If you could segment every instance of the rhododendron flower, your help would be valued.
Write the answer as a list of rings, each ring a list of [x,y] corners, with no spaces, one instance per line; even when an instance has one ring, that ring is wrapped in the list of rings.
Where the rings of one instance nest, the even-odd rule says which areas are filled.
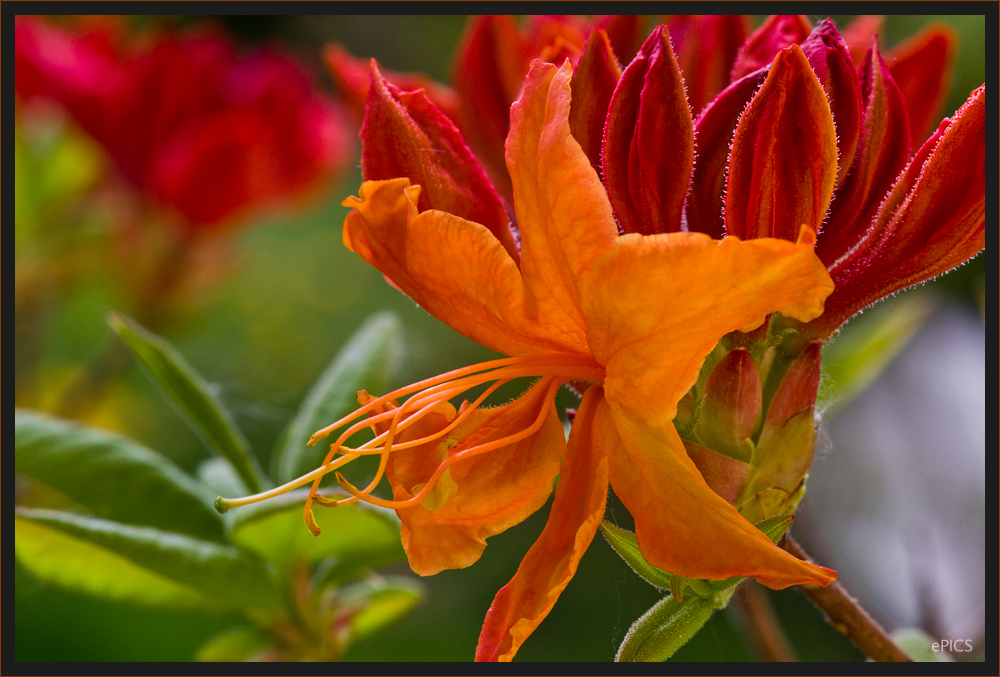
[[[795,509],[812,456],[821,343],[858,309],[884,295],[964,261],[982,247],[984,92],[982,88],[910,158],[909,112],[871,37],[864,62],[856,68],[847,45],[829,20],[814,29],[800,17],[775,17],[733,50],[732,82],[725,86],[719,63],[701,64],[694,34],[685,34],[685,60],[702,93],[722,88],[694,117],[683,72],[666,28],[656,28],[623,70],[605,31],[592,30],[578,55],[564,54],[561,67],[534,60],[510,112],[505,157],[512,203],[485,156],[481,166],[455,121],[423,90],[405,91],[371,64],[363,129],[362,187],[344,224],[344,242],[435,317],[507,358],[449,372],[377,398],[361,392],[358,411],[314,435],[314,442],[345,425],[322,467],[281,488],[221,505],[236,506],[313,482],[305,520],[316,533],[311,504],[335,505],[360,499],[397,510],[404,544],[413,571],[426,575],[475,563],[489,539],[544,506],[556,475],[559,479],[547,525],[512,579],[496,596],[479,639],[477,660],[509,660],[549,611],[573,574],[603,515],[609,484],[635,518],[638,547],[646,562],[681,577],[707,579],[752,576],[769,587],[831,582],[834,572],[799,561],[777,547],[748,521]],[[365,454],[381,457],[375,479],[360,490],[336,474],[350,498],[333,500],[315,494],[322,477]],[[563,382],[584,393],[566,441],[552,399]],[[538,379],[522,397],[500,408],[480,407],[496,387],[525,376]],[[725,22],[684,19],[683,27],[716,31],[712,46],[725,43]],[[377,436],[354,450],[343,445],[350,436],[370,425]],[[384,475],[393,489],[392,501],[371,495]],[[485,392],[457,407],[451,401],[484,384]]]
[[[805,225],[796,243],[766,237],[749,242],[690,233],[620,236],[607,192],[570,128],[572,63],[559,68],[536,60],[512,109],[507,151],[520,239],[519,259],[488,227],[438,209],[420,209],[423,189],[406,178],[368,182],[345,205],[353,208],[344,224],[344,242],[433,315],[486,346],[513,357],[454,371],[375,398],[362,393],[360,410],[314,435],[313,442],[348,422],[322,467],[283,487],[246,499],[220,501],[220,507],[235,507],[313,481],[306,522],[318,533],[310,503],[336,504],[360,499],[395,509],[403,523],[403,543],[413,570],[425,575],[474,563],[490,537],[520,522],[545,504],[557,474],[560,478],[546,528],[489,610],[477,651],[478,660],[509,660],[551,608],[573,575],[602,518],[609,484],[634,516],[639,547],[649,563],[685,577],[716,579],[747,575],[775,588],[801,583],[827,584],[836,577],[832,571],[800,561],[775,545],[706,484],[672,425],[680,399],[695,382],[705,358],[725,333],[759,327],[769,313],[780,312],[805,322],[819,316],[833,284],[813,250],[813,230]],[[359,490],[337,476],[352,498],[335,501],[314,494],[322,476],[363,455],[380,455],[379,471],[369,486]],[[553,402],[557,388],[566,381],[585,391],[567,441]],[[498,386],[523,376],[539,379],[522,397],[500,408],[479,408]],[[379,434],[356,450],[343,447],[346,438],[369,425]],[[492,384],[470,404],[455,408],[449,401],[482,384]],[[393,501],[370,495],[384,473],[390,479]]]
[[[193,233],[230,224],[253,209],[277,200],[294,198],[319,185],[350,158],[350,142],[340,113],[333,101],[317,92],[299,64],[275,49],[260,50],[240,58],[228,38],[214,33],[180,36],[164,35],[126,46],[111,32],[95,31],[72,33],[31,18],[19,18],[15,30],[15,87],[22,100],[43,98],[57,101],[107,152],[119,173],[147,197],[180,213],[184,229]]]

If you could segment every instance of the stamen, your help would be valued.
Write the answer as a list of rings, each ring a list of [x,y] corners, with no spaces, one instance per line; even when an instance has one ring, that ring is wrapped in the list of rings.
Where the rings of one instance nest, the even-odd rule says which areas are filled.
[[[412,507],[421,503],[425,500],[445,471],[454,464],[518,442],[536,433],[541,427],[549,412],[547,405],[555,395],[561,381],[553,380],[549,385],[543,398],[539,414],[531,426],[511,435],[458,452],[441,463],[419,492],[409,499],[401,501],[392,501],[370,496],[361,497],[360,492],[347,481],[339,471],[335,475],[341,487],[357,498],[377,506],[395,509]]]
[[[357,418],[389,400],[394,399],[463,377],[512,365],[526,365],[535,362],[554,364],[568,363],[566,367],[577,366],[581,372],[593,372],[600,375],[595,377],[584,375],[580,377],[584,380],[601,380],[604,371],[589,359],[582,356],[568,355],[564,353],[542,353],[533,355],[494,360],[454,370],[410,385],[375,399],[348,415],[313,434],[308,443],[311,447],[334,430]]]
[[[372,398],[352,413],[313,434],[308,443],[312,445],[336,429],[347,426],[330,448],[320,467],[282,486],[251,496],[235,499],[218,498],[216,508],[220,511],[265,500],[312,482],[312,486],[304,507],[304,519],[311,532],[318,535],[319,529],[311,508],[313,501],[322,506],[344,505],[360,500],[390,508],[410,507],[425,500],[445,471],[455,463],[523,440],[541,428],[549,409],[544,403],[551,403],[560,384],[568,380],[603,381],[604,371],[591,358],[561,353],[543,353],[533,355],[495,360],[454,370],[410,385],[377,398]],[[390,454],[428,444],[446,435],[460,425],[497,389],[515,378],[540,377],[551,380],[546,387],[539,416],[532,425],[514,434],[458,452],[441,463],[416,496],[404,501],[388,501],[370,495],[384,477]],[[337,472],[337,480],[351,496],[337,500],[316,495],[323,477],[361,456],[380,454],[380,462],[374,478],[363,490],[356,489]],[[405,430],[446,403],[473,388],[486,383],[491,383],[469,406],[464,406],[447,426],[426,436],[404,442],[396,441]],[[343,445],[351,436],[369,426],[376,433],[374,438],[353,449]],[[410,396],[400,406],[396,401],[405,396]],[[378,434],[378,428],[388,423],[388,428]]]
[[[223,513],[232,508],[248,505],[276,497],[302,486],[356,459],[358,455],[347,454],[326,466],[321,466],[310,472],[285,484],[257,494],[239,498],[217,498],[214,505],[218,512]]]
[[[391,443],[387,444],[381,455],[380,464],[375,477],[366,489],[361,491],[350,497],[321,503],[333,507],[350,504],[362,499],[370,494],[381,480],[385,470],[390,452],[420,446],[443,436],[458,426],[490,395],[503,385],[509,382],[509,378],[495,383],[488,388],[470,405],[463,410],[443,429],[424,438],[399,445],[390,449]],[[440,402],[434,402],[415,414],[412,418],[418,418],[437,407]],[[403,406],[407,404],[415,398],[411,398]],[[396,418],[392,423],[396,424]]]

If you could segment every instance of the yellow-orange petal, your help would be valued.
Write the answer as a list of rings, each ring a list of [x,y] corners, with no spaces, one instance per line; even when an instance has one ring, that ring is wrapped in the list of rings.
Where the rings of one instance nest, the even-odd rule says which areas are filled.
[[[418,214],[417,203],[420,187],[408,185],[410,180],[403,178],[384,181],[370,181],[361,186],[358,198],[350,197],[342,204],[353,209],[344,222],[344,244],[389,278],[391,282],[435,317],[472,339],[498,352],[515,356],[550,350],[589,355],[582,329],[574,319],[552,304],[537,306],[529,294],[516,264],[493,234],[483,226],[443,212],[431,210]]]
[[[498,592],[488,613],[480,636],[476,654],[476,661],[510,661],[521,645],[548,614],[576,571],[580,559],[592,540],[604,513],[608,486],[608,455],[611,451],[608,431],[595,426],[594,413],[603,401],[603,391],[597,386],[589,388],[585,394],[571,431],[549,519],[542,533],[526,555],[512,580]]]
[[[609,404],[597,409],[595,427],[615,429],[619,438],[610,457],[610,482],[615,492],[635,518],[637,540],[642,555],[650,564],[680,576],[705,579],[723,579],[733,576],[752,576],[769,587],[778,588],[805,583],[825,585],[837,578],[834,571],[801,561],[778,547],[709,487],[686,452],[682,441],[672,425],[654,429]]]
[[[415,495],[444,460],[473,446],[507,437],[531,426],[541,414],[545,416],[542,427],[528,438],[452,465],[434,488],[429,500],[415,507],[396,509],[402,524],[402,540],[412,571],[426,577],[447,569],[465,568],[478,560],[486,546],[486,539],[521,522],[545,504],[551,492],[565,446],[564,430],[551,398],[550,380],[543,380],[515,401],[502,407],[477,409],[445,436],[428,444],[392,453],[386,472],[396,500],[406,500]],[[430,435],[443,428],[453,419],[441,414],[431,414],[405,430],[399,441],[404,442]]]
[[[560,68],[536,60],[532,63],[520,97],[511,108],[511,127],[506,146],[507,165],[514,187],[514,201],[521,238],[521,270],[526,286],[541,312],[548,313],[550,308],[557,308],[576,323],[582,334],[584,324],[577,297],[577,286],[595,258],[607,250],[617,237],[617,229],[607,195],[597,174],[570,129],[571,88],[572,66],[567,62]]]
[[[650,426],[667,426],[675,417],[677,401],[693,386],[704,360],[720,338],[732,330],[748,331],[760,325],[768,314],[778,311],[805,322],[822,314],[824,298],[833,290],[833,283],[805,236],[800,243],[768,238],[744,242],[732,237],[717,241],[697,233],[672,233],[649,236],[626,235],[619,238],[614,248],[595,262],[581,287],[581,298],[588,326],[588,343],[597,362],[606,367],[605,393],[610,402],[623,407]]]

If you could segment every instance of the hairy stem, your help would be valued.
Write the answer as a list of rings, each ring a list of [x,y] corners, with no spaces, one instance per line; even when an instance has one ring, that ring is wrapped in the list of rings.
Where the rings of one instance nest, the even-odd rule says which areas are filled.
[[[913,660],[897,646],[877,623],[839,583],[834,582],[825,587],[809,584],[799,586],[800,590],[825,614],[829,623],[836,629],[845,635],[863,652],[873,660],[879,662],[909,662]],[[805,561],[816,564],[811,557],[790,537],[785,538],[785,549],[795,556]]]

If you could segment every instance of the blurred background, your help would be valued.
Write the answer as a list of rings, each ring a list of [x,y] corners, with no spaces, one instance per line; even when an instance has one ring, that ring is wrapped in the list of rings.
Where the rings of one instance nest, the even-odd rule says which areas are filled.
[[[16,400],[18,407],[74,410],[91,423],[129,434],[192,472],[206,456],[205,449],[137,367],[125,360],[94,403],[66,402],[82,366],[100,359],[112,339],[104,313],[122,308],[162,333],[218,389],[266,467],[267,454],[313,382],[364,319],[380,309],[396,312],[405,327],[406,353],[391,387],[491,358],[492,354],[430,317],[341,244],[342,201],[361,184],[356,128],[344,136],[337,167],[278,206],[257,211],[200,247],[181,267],[199,279],[190,287],[177,282],[164,308],[152,308],[131,278],[149,245],[140,243],[111,261],[102,219],[128,209],[107,187],[113,167],[104,149],[59,110],[22,107],[15,118]],[[818,561],[839,571],[841,581],[887,629],[921,628],[934,638],[975,640],[978,652],[957,659],[981,658],[985,629],[985,422],[984,255],[954,272],[884,303],[849,324],[838,341],[847,341],[855,327],[897,313],[900,352],[864,392],[828,396],[824,433],[794,535]],[[36,580],[18,563],[14,565],[15,653],[17,661],[188,661],[208,638],[233,624],[234,618],[191,611],[156,611],[67,592]],[[320,58],[324,44],[336,41],[357,57],[373,56],[387,70],[424,72],[439,82],[449,82],[452,55],[467,20],[465,16],[183,17],[142,16],[119,21],[121,31],[194,30],[210,25],[231,36],[241,54],[270,44],[298,59],[321,89],[332,90]],[[471,660],[484,614],[544,525],[547,509],[493,539],[476,566],[427,578],[426,600],[393,627],[350,648],[345,660]],[[556,607],[518,654],[517,660],[610,660],[631,623],[660,597],[597,536]],[[961,38],[945,115],[950,115],[985,78],[985,24],[983,16],[889,16],[884,25],[881,45],[890,48],[932,21],[950,24]],[[768,592],[799,659],[815,661],[864,659],[799,593]],[[674,656],[675,661],[757,659],[734,604]],[[630,523],[625,509],[611,500],[608,512],[624,527]],[[408,573],[405,562],[386,571]],[[841,27],[852,17],[833,17]]]

